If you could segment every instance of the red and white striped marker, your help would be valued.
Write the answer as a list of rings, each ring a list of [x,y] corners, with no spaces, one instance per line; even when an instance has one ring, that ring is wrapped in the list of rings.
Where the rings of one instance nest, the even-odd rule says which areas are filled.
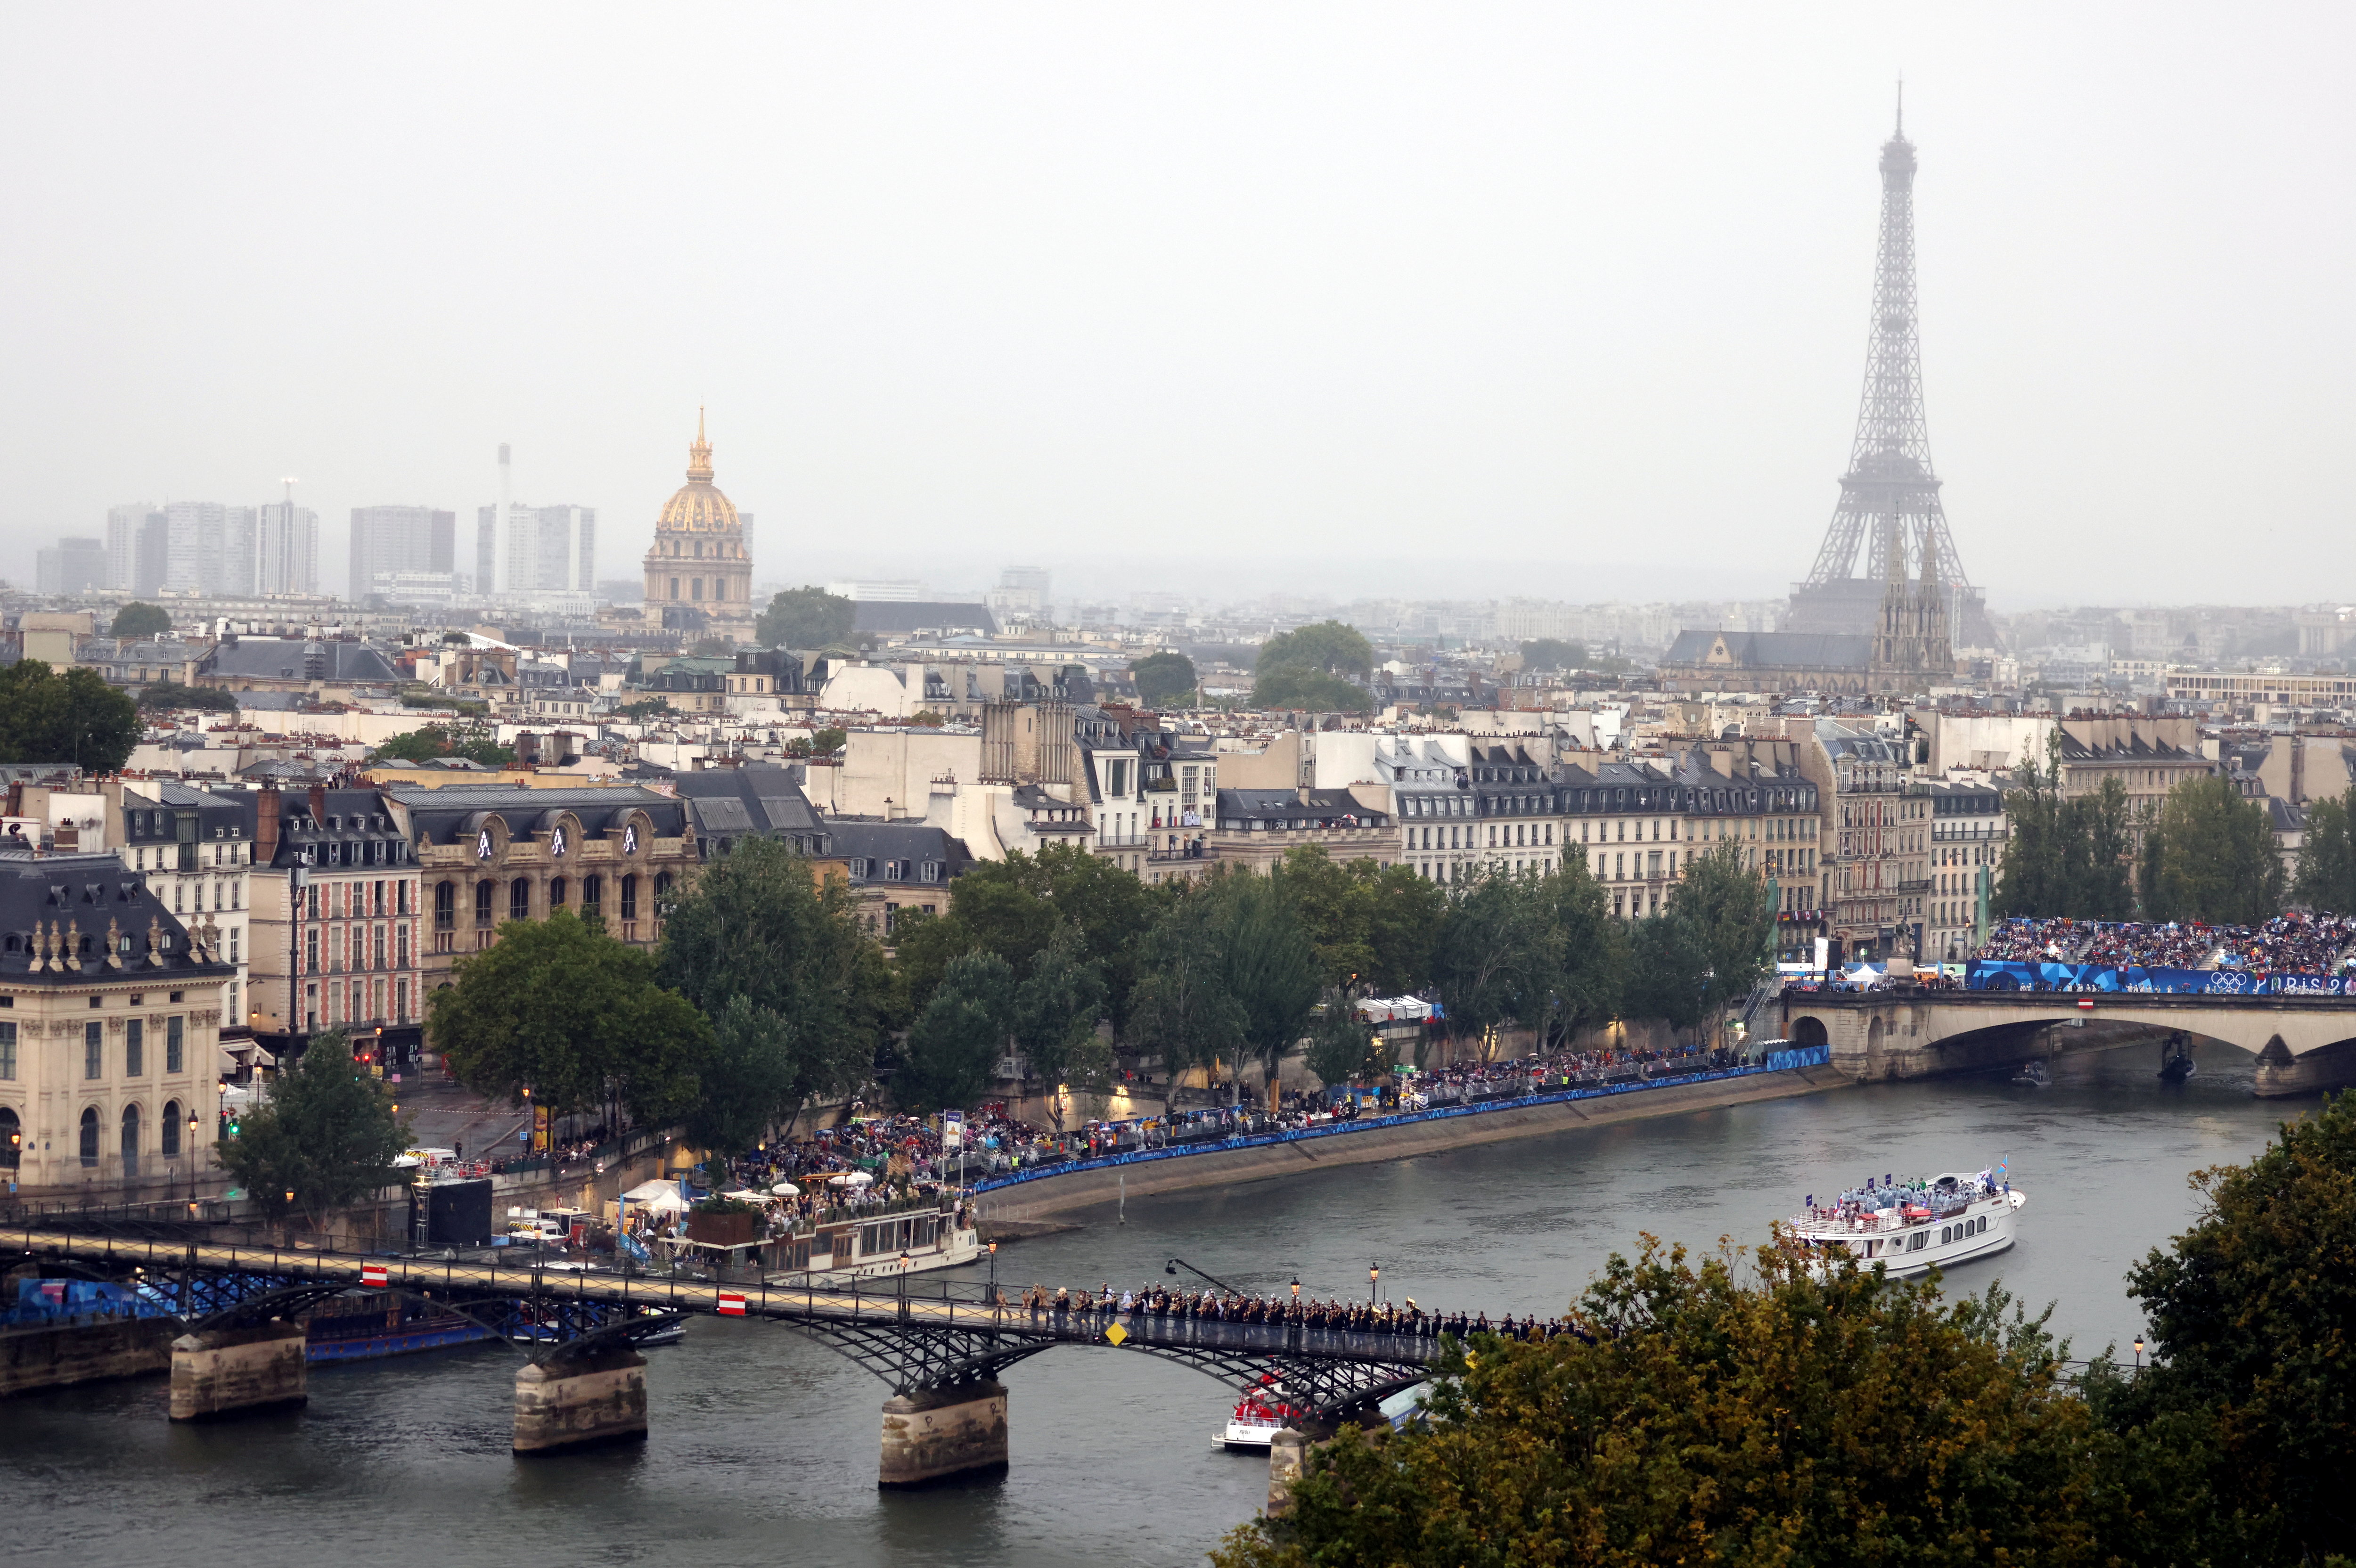
[[[718,1295],[716,1308],[718,1314],[731,1316],[744,1316],[746,1311],[746,1297],[741,1294],[723,1292]]]
[[[385,1286],[389,1281],[388,1268],[380,1264],[368,1264],[363,1265],[361,1272],[361,1282],[364,1286],[378,1287]]]

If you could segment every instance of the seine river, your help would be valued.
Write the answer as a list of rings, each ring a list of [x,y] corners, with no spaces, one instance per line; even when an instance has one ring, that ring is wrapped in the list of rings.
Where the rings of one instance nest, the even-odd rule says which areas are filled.
[[[787,1329],[698,1318],[684,1344],[650,1352],[651,1439],[643,1448],[519,1464],[508,1452],[513,1352],[490,1347],[315,1372],[304,1412],[207,1427],[171,1427],[162,1379],[35,1396],[0,1406],[0,1508],[11,1562],[84,1568],[340,1563],[410,1567],[655,1563],[1045,1565],[1192,1563],[1264,1498],[1266,1462],[1211,1445],[1234,1394],[1206,1377],[1130,1351],[1058,1349],[1011,1371],[1012,1472],[1001,1480],[902,1496],[874,1488],[881,1384]],[[1825,1194],[1874,1173],[1975,1168],[2005,1158],[2030,1199],[2015,1250],[1950,1276],[1958,1291],[2001,1278],[2089,1355],[2131,1340],[2140,1322],[2122,1285],[2129,1263],[2181,1228],[2194,1209],[2184,1178],[2200,1166],[2246,1158],[2308,1103],[2251,1100],[2248,1058],[2215,1047],[2190,1085],[2159,1085],[2155,1048],[2064,1062],[2043,1092],[1987,1079],[1846,1090],[1146,1201],[1083,1215],[1084,1229],[1001,1249],[1004,1282],[1141,1284],[1175,1254],[1243,1287],[1362,1295],[1376,1259],[1386,1292],[1432,1307],[1553,1314],[1643,1230],[1698,1245],[1758,1239],[1809,1189]]]

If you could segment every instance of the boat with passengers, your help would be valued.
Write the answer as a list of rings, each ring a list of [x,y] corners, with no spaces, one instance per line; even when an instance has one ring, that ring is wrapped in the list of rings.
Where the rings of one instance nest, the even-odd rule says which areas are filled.
[[[1996,1254],[2013,1245],[2017,1218],[2028,1197],[2011,1186],[2008,1169],[2002,1165],[1975,1173],[1948,1173],[1901,1181],[1889,1175],[1841,1193],[1821,1205],[1809,1194],[1802,1211],[1785,1223],[1785,1233],[1833,1257],[1846,1253],[1867,1270],[1880,1264],[1892,1275],[1908,1276]]]

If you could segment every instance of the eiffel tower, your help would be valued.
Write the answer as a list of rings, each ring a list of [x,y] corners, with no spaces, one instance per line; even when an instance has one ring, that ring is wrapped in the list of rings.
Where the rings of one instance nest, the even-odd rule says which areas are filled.
[[[1787,628],[1805,632],[1871,633],[1891,576],[1943,583],[1951,597],[1949,618],[1959,643],[1987,646],[1995,641],[1979,591],[1972,586],[1948,530],[1927,438],[1917,324],[1912,187],[1917,167],[1914,146],[1903,136],[1901,86],[1896,133],[1880,151],[1882,201],[1871,327],[1861,405],[1847,472],[1842,475],[1840,499],[1808,577],[1794,588]],[[1854,575],[1862,548],[1865,571]]]

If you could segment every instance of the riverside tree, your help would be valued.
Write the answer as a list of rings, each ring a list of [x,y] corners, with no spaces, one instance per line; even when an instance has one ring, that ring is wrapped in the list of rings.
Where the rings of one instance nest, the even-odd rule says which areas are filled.
[[[1354,1425],[1310,1455],[1289,1515],[1241,1527],[1213,1555],[1220,1568],[1499,1568],[1525,1564],[1807,1564],[1814,1568],[1884,1568],[1890,1563],[2108,1564],[2126,1504],[2113,1445],[2062,1378],[2067,1351],[1992,1285],[1985,1296],[1944,1305],[1930,1283],[1901,1284],[1770,1247],[1751,1262],[1727,1249],[1697,1262],[1649,1238],[1634,1261],[1616,1256],[1571,1310],[1578,1332],[1528,1344],[1478,1336],[1467,1347],[1446,1342],[1427,1406],[1430,1425],[1372,1443]]]
[[[2018,786],[2005,795],[2009,833],[1997,874],[1996,910],[2000,916],[2067,917],[2113,922],[2135,919],[2132,877],[2133,811],[2122,783],[2111,776],[2094,794],[2065,801],[2061,793],[2060,731],[2051,737],[2047,766],[2027,761],[2016,774]]]
[[[2314,910],[2356,913],[2356,788],[2339,796],[2313,800],[2308,810],[2307,828],[2292,891],[2296,901]]]
[[[1184,890],[1147,934],[1141,948],[1141,966],[1125,1033],[1133,1048],[1159,1058],[1164,1070],[1163,1111],[1168,1115],[1179,1075],[1192,1069],[1236,1060],[1248,1042],[1248,1016],[1229,987],[1224,912],[1198,887]]]
[[[2145,831],[2139,881],[2145,920],[2193,921],[2231,924],[2260,925],[2281,911],[2286,879],[2265,805],[2242,796],[2233,782],[2217,774],[2185,779],[2169,791]]]
[[[674,902],[666,920],[656,978],[691,1003],[718,1028],[732,1017],[743,1019],[706,1070],[705,1097],[733,1102],[732,1114],[789,1125],[805,1104],[852,1092],[870,1079],[884,1035],[905,1016],[899,979],[856,913],[852,892],[839,877],[821,878],[812,861],[775,840],[752,838],[706,867]]]
[[[262,1107],[242,1117],[238,1137],[222,1139],[215,1146],[221,1165],[265,1214],[276,1219],[299,1211],[316,1232],[329,1215],[394,1180],[394,1162],[408,1147],[409,1132],[384,1087],[354,1061],[346,1033],[336,1029],[315,1037],[300,1057],[279,1072]]]
[[[2166,1505],[2181,1515],[2179,1562],[2319,1563],[2356,1557],[2356,1508],[2351,1507],[2344,1456],[2356,1447],[2356,1369],[2350,1364],[2349,1326],[2356,1323],[2356,1275],[2346,1261],[2356,1253],[2356,1093],[2341,1093],[2305,1121],[2283,1124],[2276,1141],[2245,1166],[2206,1168],[2190,1178],[2202,1204],[2194,1224],[2165,1249],[2154,1249],[2129,1274],[2129,1294],[2141,1303],[2151,1328],[2150,1366],[2136,1379],[2112,1379],[2096,1388],[2096,1407],[2136,1449]]]
[[[667,1122],[695,1105],[711,1039],[705,1019],[687,998],[658,983],[655,957],[561,909],[545,920],[509,922],[498,928],[493,946],[457,960],[451,983],[429,998],[428,1036],[460,1081],[479,1093],[544,1105],[552,1115],[626,1111],[641,1124]]]
[[[1331,987],[1355,987],[1368,994],[1402,995],[1428,985],[1433,938],[1447,897],[1440,886],[1405,865],[1382,866],[1370,859],[1334,861],[1321,844],[1290,848],[1272,872],[1277,886],[1294,908],[1310,936],[1321,984]]]
[[[1063,1130],[1062,1087],[1094,1088],[1108,1079],[1112,1063],[1111,1043],[1098,1031],[1103,1013],[1104,986],[1097,965],[1086,958],[1076,927],[1062,923],[1015,988],[1011,1013],[1012,1033],[1033,1076],[1048,1085],[1047,1110],[1058,1134]]]
[[[1016,984],[1011,965],[993,953],[969,952],[952,959],[926,1004],[909,1029],[892,1084],[894,1099],[902,1110],[917,1115],[970,1104],[991,1083],[995,1063],[1005,1050],[1013,1023]]]

